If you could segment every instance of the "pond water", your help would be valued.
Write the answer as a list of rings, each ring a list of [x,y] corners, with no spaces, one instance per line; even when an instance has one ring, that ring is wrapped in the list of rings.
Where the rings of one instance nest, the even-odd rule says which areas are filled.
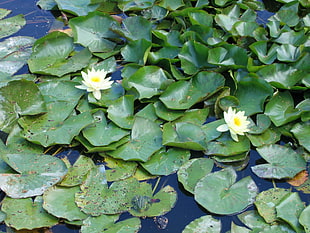
[[[188,223],[201,216],[208,214],[209,213],[198,205],[191,194],[186,192],[182,187],[182,185],[178,183],[176,174],[165,177],[162,177],[158,186],[159,188],[167,184],[171,185],[178,193],[178,200],[175,207],[164,216],[168,218],[168,224],[166,229],[159,229],[153,218],[142,219],[142,227],[140,231],[141,233],[172,232],[176,233],[181,232]],[[39,38],[47,34],[47,33],[53,26],[55,17],[51,12],[42,10],[37,7],[35,0],[2,0],[0,3],[0,8],[3,8],[12,10],[11,16],[19,14],[24,14],[27,21],[27,25],[23,29],[18,32],[18,35],[29,36]],[[238,179],[251,175],[259,188],[259,190],[266,190],[273,187],[273,185],[271,181],[261,179],[252,174],[250,167],[256,164],[260,157],[255,151],[252,151],[250,155],[251,159],[246,169],[238,173]],[[222,220],[222,233],[230,230],[231,221],[240,224],[236,216],[228,216],[223,217],[219,216],[214,216],[217,218]],[[59,225],[52,228],[52,232],[57,233],[65,233],[80,232],[77,228],[71,226]],[[309,195],[305,195],[300,192],[301,199],[308,204],[310,200]],[[288,184],[284,182],[282,183],[277,183],[277,187],[288,188],[292,187]],[[260,18],[262,21],[272,13],[267,12],[262,12]],[[24,67],[19,73],[27,73],[27,67]],[[122,218],[126,218],[128,215],[122,215]],[[71,154],[79,153],[77,151]],[[4,230],[4,226],[2,226],[2,230]]]

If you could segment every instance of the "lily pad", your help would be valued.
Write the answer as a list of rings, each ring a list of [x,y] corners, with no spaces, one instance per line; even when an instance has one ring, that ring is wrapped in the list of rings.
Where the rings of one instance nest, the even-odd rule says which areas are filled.
[[[140,65],[144,65],[146,63],[151,47],[152,43],[149,41],[145,39],[140,39],[142,40],[137,40],[129,42],[121,51],[121,53],[124,59],[124,61],[129,62],[133,62]]]
[[[189,159],[190,155],[190,151],[185,149],[173,148],[168,149],[164,148],[162,148],[154,154],[153,154],[149,160],[143,163],[140,162],[140,165],[151,174],[154,175],[169,175],[175,172]]]
[[[107,120],[103,111],[100,110],[93,114],[94,120],[95,118],[95,123],[86,127],[82,132],[83,136],[94,146],[106,146],[112,143],[117,142],[129,134],[129,131],[123,129],[116,126],[113,122],[107,123]]]
[[[224,215],[237,213],[243,210],[253,203],[258,192],[258,189],[255,183],[250,176],[243,178],[237,182],[236,181],[237,175],[233,168],[229,167],[216,172],[207,174],[207,175],[198,181],[194,191],[195,196],[195,200],[202,206],[209,211],[216,214],[220,214]]]
[[[141,161],[145,162],[150,158],[152,154],[159,150],[162,146],[162,132],[158,124],[148,119],[141,117],[135,117],[133,127],[131,133],[131,139],[126,143],[122,145],[118,148],[116,150],[107,152],[107,154],[117,159],[130,160]]]
[[[1,72],[10,76],[14,74],[20,69],[27,63],[27,59],[29,58],[32,51],[32,46],[35,40],[34,38],[30,37],[20,36],[16,36],[18,37],[11,37],[1,42],[0,43],[0,68]]]
[[[21,14],[11,17],[3,19],[5,17],[11,12],[10,10],[2,9],[1,8],[0,17],[0,39],[11,35],[19,31],[26,23],[26,21],[23,15]]]
[[[99,4],[93,4],[91,0],[78,0],[74,1],[58,0],[53,0],[56,2],[59,9],[79,16],[86,15],[90,12],[92,12],[96,10],[99,6]]]
[[[69,187],[65,187],[53,186],[46,190],[43,195],[43,201],[44,199],[43,207],[47,212],[59,218],[63,218],[68,220],[70,221],[81,220],[86,219],[87,215],[81,211],[78,207],[75,202],[75,193],[79,192],[80,190],[79,186]]]
[[[308,205],[301,213],[299,217],[299,221],[300,223],[304,228],[306,233],[309,233],[310,231],[310,205]]]
[[[74,50],[73,39],[65,33],[55,31],[41,38],[36,41],[33,47],[33,51],[28,62],[29,69],[32,73],[36,73],[50,75],[54,75],[60,77],[71,72],[75,72],[87,66],[91,58],[91,54],[89,50],[85,49],[79,52],[71,53],[75,51]]]
[[[164,104],[167,108],[177,110],[187,109],[197,103],[202,101],[213,94],[220,88],[224,85],[225,78],[221,74],[213,72],[208,72],[204,71],[200,72],[191,79],[189,81],[181,80],[171,84],[160,97],[160,99]]]
[[[280,126],[297,119],[300,117],[301,111],[298,109],[294,108],[294,101],[290,93],[291,92],[286,91],[284,92],[280,92],[276,93],[266,105],[265,112],[265,114],[269,116],[271,120],[276,126]]]
[[[178,176],[178,181],[182,184],[185,189],[186,190],[194,194],[194,189],[198,181],[206,175],[210,173],[212,171],[214,164],[213,160],[208,158],[196,158],[190,160],[184,164],[180,167],[177,174]]]
[[[303,228],[300,224],[298,219],[300,215],[305,207],[303,202],[301,200],[297,192],[293,192],[288,195],[286,195],[276,207],[277,217],[280,218],[289,224],[295,231],[299,233],[304,232]]]
[[[14,199],[6,196],[2,202],[1,210],[6,213],[5,224],[18,230],[22,229],[26,229],[31,230],[37,228],[47,227],[51,227],[58,223],[58,219],[52,215],[49,214],[42,208],[43,200],[42,196],[37,196],[34,200],[31,198]]]
[[[277,218],[276,207],[281,201],[285,196],[289,195],[290,191],[286,189],[280,188],[273,188],[266,191],[264,191],[258,194],[254,203],[258,211],[258,212],[264,219],[267,223],[271,223],[277,221]]]
[[[0,126],[1,130],[8,133],[13,127],[17,122],[17,121],[20,116],[41,114],[46,112],[46,106],[42,95],[39,89],[34,82],[30,81],[22,80],[10,81],[6,86],[0,88],[0,94],[1,98],[0,103]]]
[[[220,233],[221,231],[221,224],[220,220],[214,218],[209,215],[206,215],[196,219],[188,224],[182,232],[183,233],[206,233],[204,232],[213,233]]]
[[[251,167],[252,171],[258,176],[262,178],[275,178],[273,179],[291,178],[295,176],[295,175],[306,168],[306,163],[304,159],[301,154],[296,152],[292,149],[288,147],[275,144],[271,145],[267,145],[259,148],[257,148],[258,153],[269,163],[265,164],[262,164]]]
[[[17,172],[17,174],[12,174],[8,173],[0,174],[1,177],[0,182],[0,188],[9,196],[13,198],[23,198],[35,196],[40,195],[48,188],[59,182],[64,176],[67,172],[67,168],[65,164],[59,159],[55,157],[49,155],[33,154],[7,154],[2,156],[3,160]]]
[[[299,123],[295,124],[291,130],[291,131],[298,140],[299,144],[303,146],[306,150],[310,151],[310,147],[309,143],[310,137],[310,126],[309,122],[301,122],[303,123]]]
[[[109,15],[101,12],[96,11],[92,12],[85,16],[76,17],[70,20],[69,24],[72,29],[74,37],[74,42],[83,45],[84,47],[88,47],[91,52],[109,52],[113,51],[113,50],[116,45],[116,43],[108,39],[113,38],[118,36],[109,29],[113,26],[112,25],[117,22]]]

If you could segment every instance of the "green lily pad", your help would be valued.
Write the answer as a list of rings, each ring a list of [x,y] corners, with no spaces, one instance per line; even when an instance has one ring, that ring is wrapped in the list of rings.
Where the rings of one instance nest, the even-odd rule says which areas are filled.
[[[156,95],[160,95],[167,87],[172,81],[162,69],[156,66],[144,66],[139,69],[132,75],[127,79],[125,80],[129,88],[135,88],[139,94],[139,99],[148,98],[150,98]]]
[[[32,49],[31,48],[35,40],[34,38],[30,37],[20,36],[16,36],[18,37],[11,37],[1,42],[0,43],[0,68],[1,72],[10,76],[14,74],[20,69],[27,63],[27,59],[29,58],[32,51]]]
[[[291,92],[286,91],[284,92],[279,92],[274,95],[266,105],[265,112],[266,115],[270,117],[271,121],[277,126],[280,126],[297,119],[300,117],[301,111],[298,109],[294,108],[294,101],[290,93]]]
[[[122,145],[118,148],[116,150],[107,152],[108,155],[113,157],[117,159],[130,160],[141,161],[145,162],[150,158],[152,154],[159,150],[162,146],[162,132],[159,125],[148,119],[141,117],[135,117],[134,123],[132,128],[130,141]]]
[[[191,79],[189,81],[181,80],[171,84],[168,87],[160,97],[159,99],[163,102],[166,107],[170,109],[179,110],[188,109],[195,104],[202,101],[213,94],[220,88],[224,85],[225,78],[221,74],[213,72],[208,72],[204,71],[200,72]]]
[[[250,233],[250,229],[246,228],[247,227],[242,227],[238,225],[237,225],[233,222],[231,222],[231,233]]]
[[[183,46],[181,51],[178,56],[180,59],[181,63],[181,67],[184,71],[187,74],[191,75],[197,73],[201,68],[213,66],[207,62],[208,55],[208,51],[209,51],[208,47],[200,43],[193,41],[187,41]]]
[[[206,233],[204,232],[213,233],[220,233],[221,231],[221,224],[220,220],[214,218],[209,215],[204,215],[206,216],[203,216],[194,220],[188,224],[182,232],[183,233]]]
[[[68,187],[70,187],[82,184],[83,181],[88,172],[92,169],[95,165],[91,158],[87,157],[83,155],[80,155],[73,165],[68,167],[68,171],[64,178],[63,179],[58,185]]]
[[[194,191],[195,196],[195,200],[202,206],[209,211],[216,214],[232,214],[237,213],[243,210],[253,203],[258,192],[258,189],[255,183],[250,176],[244,178],[236,182],[237,175],[233,168],[229,167],[224,169],[217,172],[207,174],[207,175],[198,181]]]
[[[294,62],[300,57],[301,51],[299,47],[296,47],[292,45],[288,44],[284,44],[277,48],[277,58],[279,61],[288,62]]]
[[[56,2],[59,9],[70,13],[79,16],[86,15],[90,12],[92,12],[96,10],[99,6],[99,4],[93,4],[91,0],[78,0],[74,1],[58,0],[53,0]]]
[[[63,218],[68,220],[70,221],[81,220],[86,219],[87,215],[81,211],[78,207],[75,202],[75,193],[79,192],[80,190],[79,186],[69,187],[65,187],[53,186],[46,190],[43,195],[43,201],[44,199],[43,207],[47,212],[59,218]]]
[[[139,16],[130,16],[132,17],[128,17],[123,20],[122,21],[122,25],[118,25],[114,24],[112,28],[113,31],[119,34],[127,39],[131,41],[140,40],[144,39],[148,41],[151,41],[151,34],[152,24],[148,20],[143,17]]]
[[[291,148],[275,144],[271,145],[267,145],[259,148],[257,148],[258,153],[269,163],[265,164],[262,164],[251,167],[252,171],[258,176],[262,178],[272,178],[277,179],[288,178],[292,178],[298,173],[306,168],[306,163],[304,159],[301,154],[296,152]]]
[[[26,21],[23,15],[21,14],[8,18],[2,19],[12,12],[10,10],[2,9],[1,8],[0,17],[0,39],[11,35],[19,31],[26,23]]]
[[[0,174],[1,177],[0,182],[0,188],[9,196],[13,198],[23,198],[40,195],[48,188],[59,182],[64,176],[67,172],[67,168],[63,162],[59,159],[55,157],[49,155],[33,154],[7,154],[2,156],[3,160],[17,172],[17,174],[7,173]]]
[[[232,139],[228,132],[224,133],[218,138],[216,140],[207,142],[206,155],[228,156],[240,154],[246,152],[250,150],[250,141],[245,137],[240,137],[239,135],[239,141],[237,142]]]
[[[276,207],[276,209],[277,217],[280,218],[286,222],[298,233],[304,232],[303,228],[300,224],[298,219],[301,213],[305,207],[303,202],[301,200],[297,192],[293,192],[288,195],[286,195]]]
[[[140,65],[144,65],[146,63],[148,55],[150,51],[152,43],[149,41],[145,39],[141,39],[141,40],[130,41],[121,51],[121,53],[124,59],[124,61],[129,62],[133,62]]]
[[[123,129],[116,126],[113,122],[107,123],[107,120],[103,111],[100,110],[93,114],[95,120],[94,124],[88,126],[84,129],[82,131],[83,136],[94,146],[106,146],[112,143],[117,142],[129,134],[129,131]]]
[[[108,118],[111,120],[118,126],[125,129],[130,129],[133,127],[134,119],[133,115],[134,113],[134,96],[130,95],[125,95],[116,100],[109,106],[107,110],[108,114]]]
[[[254,203],[258,211],[258,212],[264,219],[267,223],[271,223],[277,221],[277,218],[276,207],[286,195],[289,195],[290,191],[286,189],[280,188],[273,188],[266,191],[264,191],[258,194]]]
[[[180,167],[177,174],[178,176],[178,181],[182,184],[185,189],[186,190],[194,194],[194,189],[198,181],[206,175],[210,173],[213,169],[214,163],[212,159],[204,158],[196,158],[190,160],[184,164]]]
[[[252,51],[258,56],[258,58],[262,63],[267,64],[272,64],[277,57],[277,50],[278,46],[276,44],[272,44],[272,45],[269,49],[268,46],[267,47],[268,43],[267,41],[257,41],[249,46]]]
[[[163,0],[161,1],[160,2],[160,6],[167,9],[171,11],[174,11],[183,6],[184,6],[183,0]]]
[[[158,117],[167,121],[171,121],[175,120],[180,117],[183,116],[184,112],[185,111],[179,110],[172,110],[167,108],[161,101],[158,101],[154,103],[155,110],[156,114]]]
[[[134,216],[142,217],[145,216],[149,217],[160,216],[165,214],[171,210],[175,205],[177,200],[177,193],[174,189],[174,188],[168,185],[162,188],[161,188],[159,192],[158,192],[153,196],[151,198],[147,196],[146,197],[149,202],[145,209],[141,209],[131,208],[129,212],[130,213]],[[140,199],[139,202],[140,204]]]
[[[309,143],[310,137],[310,127],[309,122],[301,122],[303,123],[299,123],[295,124],[291,130],[291,131],[298,140],[299,144],[303,146],[306,150],[310,151],[310,147]]]
[[[96,11],[92,12],[85,16],[76,17],[70,20],[69,24],[72,29],[74,37],[74,42],[83,45],[84,47],[88,47],[91,52],[111,52],[116,47],[116,43],[108,39],[117,37],[118,36],[109,29],[113,26],[112,25],[117,22],[109,15],[101,12]]]
[[[6,196],[2,202],[1,210],[6,213],[5,224],[18,230],[22,229],[26,229],[31,230],[37,228],[47,227],[51,227],[58,223],[58,219],[55,217],[49,214],[42,208],[43,200],[42,196],[37,196],[34,200],[31,198],[14,199]]]
[[[194,124],[187,122],[180,122],[172,123],[174,122],[169,122],[163,125],[163,145],[169,146],[173,146],[186,149],[197,150],[205,150],[206,148],[206,144],[204,140],[205,139],[205,135],[203,131],[199,125]]]
[[[259,230],[269,227],[269,224],[264,221],[264,220],[259,214],[256,210],[251,210],[243,212],[237,216],[240,221],[244,224],[251,229],[261,229]]]
[[[245,111],[245,115],[249,116],[254,114],[263,112],[265,100],[273,94],[273,90],[272,86],[265,81],[260,79],[254,78],[245,78],[238,82],[238,87],[236,92],[235,95],[238,99],[240,102],[240,110]]]
[[[29,81],[23,80],[10,81],[6,86],[0,88],[0,94],[1,98],[0,103],[0,127],[2,131],[9,133],[10,131],[17,122],[18,118],[21,116],[41,114],[46,111],[46,106],[44,102],[43,97],[40,91],[33,81]]]
[[[220,120],[213,121],[205,124],[201,127],[205,134],[205,141],[208,142],[213,140],[217,138],[221,135],[221,132],[217,131],[216,128],[221,125],[226,123],[225,122],[224,119],[220,119]]]
[[[111,182],[112,181],[122,180],[131,177],[135,173],[138,164],[135,162],[126,161],[119,159],[115,159],[110,157],[104,156],[104,162],[106,163],[105,166],[110,169],[106,169],[106,175],[107,181]]]
[[[257,74],[260,78],[265,80],[271,84],[273,86],[277,88],[286,89],[291,89],[296,84],[303,78],[304,78],[306,74],[303,70],[300,70],[288,65],[279,63],[275,63],[264,67],[258,70]]]
[[[120,9],[125,12],[125,11],[138,10],[142,10],[148,8],[149,8],[153,5],[155,0],[146,0],[134,1],[134,2],[130,0],[124,0],[119,2],[118,1],[118,5],[119,9]]]
[[[151,174],[154,175],[169,175],[175,172],[189,159],[190,155],[190,151],[188,150],[176,148],[169,148],[171,149],[162,148],[154,154],[153,154],[149,160],[143,163],[140,162],[140,165],[147,171]]]
[[[91,58],[91,54],[89,50],[85,49],[79,52],[75,52],[72,57],[71,55],[74,50],[73,39],[66,34],[61,32],[52,32],[36,41],[33,47],[33,51],[28,62],[29,69],[32,73],[36,73],[50,75],[54,75],[60,77],[71,72],[75,72],[87,66]]]
[[[252,145],[256,147],[261,147],[267,145],[274,144],[280,141],[281,137],[281,134],[279,130],[278,130],[274,127],[270,127],[270,128],[264,131],[263,133],[259,134],[247,134],[247,138],[250,140]]]
[[[300,223],[304,228],[306,233],[309,233],[310,231],[310,205],[308,205],[301,213],[299,217],[299,221]]]
[[[267,130],[270,127],[271,123],[270,118],[264,114],[257,114],[256,117],[256,125],[253,121],[249,126],[249,134],[260,134]],[[247,119],[250,120],[251,122],[251,119]]]
[[[101,215],[97,217],[94,217],[91,216],[84,220],[81,229],[81,233],[103,233],[101,232],[112,233],[133,232],[138,232],[141,227],[141,222],[139,218],[130,218],[120,221],[115,222],[112,220],[117,220],[115,215]]]

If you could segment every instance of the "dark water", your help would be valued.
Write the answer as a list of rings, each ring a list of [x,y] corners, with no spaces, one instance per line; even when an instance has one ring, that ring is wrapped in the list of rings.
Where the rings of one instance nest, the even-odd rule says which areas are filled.
[[[164,233],[162,232],[181,233],[185,226],[193,220],[208,213],[196,203],[193,196],[182,189],[181,185],[177,181],[177,176],[175,174],[166,177],[162,177],[158,186],[159,188],[164,185],[169,185],[176,189],[178,193],[178,200],[175,207],[170,212],[165,215],[168,219],[168,225],[166,229],[159,229],[152,218],[142,219],[142,229],[138,232],[145,233]],[[37,0],[0,0],[0,8],[3,8],[12,10],[11,16],[19,14],[24,14],[28,24],[15,35],[30,36],[39,38],[47,34],[47,33],[54,25],[55,16],[50,12],[39,9],[36,5]],[[260,159],[259,155],[253,150],[250,155],[250,162],[246,169],[238,173],[238,179],[245,177],[250,175],[254,180],[261,191],[273,188],[272,182],[261,179],[255,176],[251,171],[250,167],[255,165],[257,160]],[[236,216],[214,216],[222,221],[222,233],[230,230],[231,221],[233,221],[237,224],[241,225]],[[78,228],[66,225],[59,225],[52,228],[52,233],[72,233],[79,232]],[[260,23],[265,23],[267,18],[273,13],[265,12],[259,12],[259,17]],[[291,188],[290,184],[284,183],[277,183],[277,187],[287,188]],[[303,201],[309,204],[309,195],[300,194]],[[26,66],[18,73],[27,73],[28,71]],[[125,213],[121,218],[122,219],[130,216]],[[0,230],[6,230],[3,225]]]

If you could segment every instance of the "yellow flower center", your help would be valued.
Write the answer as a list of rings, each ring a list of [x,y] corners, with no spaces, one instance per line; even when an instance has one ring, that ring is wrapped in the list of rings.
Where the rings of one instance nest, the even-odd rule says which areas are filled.
[[[91,76],[91,81],[94,82],[100,82],[100,77],[98,76],[93,76],[92,78]]]
[[[238,126],[242,125],[241,124],[241,122],[239,118],[237,117],[235,117],[234,120],[234,124]]]

